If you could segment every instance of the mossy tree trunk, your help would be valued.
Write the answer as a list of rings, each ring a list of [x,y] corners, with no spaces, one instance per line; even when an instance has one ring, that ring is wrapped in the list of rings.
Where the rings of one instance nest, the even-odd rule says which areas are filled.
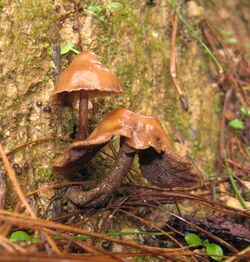
[[[208,83],[207,74],[207,58],[202,52],[196,41],[189,36],[190,40],[185,42],[188,34],[181,23],[178,30],[177,50],[179,75],[186,95],[189,101],[190,109],[188,113],[183,111],[169,73],[169,60],[172,24],[171,20],[173,11],[167,0],[157,1],[153,4],[149,4],[150,1],[120,0],[118,7],[106,6],[111,1],[103,0],[86,1],[40,0],[0,0],[1,11],[0,36],[0,139],[7,152],[26,142],[38,139],[42,137],[69,137],[77,121],[77,107],[63,107],[53,104],[50,98],[54,85],[53,73],[54,71],[52,46],[56,44],[63,44],[68,40],[73,42],[77,49],[94,51],[106,65],[118,75],[125,88],[125,92],[122,96],[100,99],[94,102],[95,113],[90,114],[93,126],[108,112],[117,107],[125,107],[141,113],[156,115],[162,121],[165,128],[172,136],[175,147],[180,154],[193,157],[199,166],[207,171],[211,171],[212,162],[216,153],[219,121],[217,115],[219,95],[217,86]],[[68,144],[53,141],[20,150],[10,158],[12,163],[16,163],[23,169],[19,179],[26,192],[33,190],[45,184],[52,182],[55,178],[50,169],[52,161]],[[46,206],[53,194],[39,193],[40,198],[33,202],[37,205],[37,211],[43,213],[41,206]],[[73,57],[73,52],[62,56],[62,69],[66,66]],[[89,6],[99,7],[94,13]],[[9,193],[9,205],[13,199]],[[79,41],[78,29],[82,40]],[[183,143],[178,142],[180,137]],[[76,11],[78,5],[78,18]],[[194,22],[199,22],[198,17]]]

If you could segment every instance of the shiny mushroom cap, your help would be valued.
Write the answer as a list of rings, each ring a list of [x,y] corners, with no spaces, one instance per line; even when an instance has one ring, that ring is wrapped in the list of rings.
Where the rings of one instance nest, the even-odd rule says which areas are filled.
[[[52,98],[58,99],[60,95],[66,92],[73,93],[73,94],[79,91],[84,90],[88,92],[89,97],[103,96],[121,93],[123,89],[117,77],[108,69],[103,66],[100,62],[95,54],[91,52],[81,52],[77,55],[76,55],[70,65],[61,73],[56,82],[55,88],[52,94]]]
[[[125,109],[116,109],[105,117],[103,121],[97,126],[87,139],[83,141],[75,142],[71,145],[74,147],[86,147],[105,143],[109,141],[113,136],[120,136],[125,137],[125,143],[131,147],[139,150],[146,149],[152,147],[158,152],[169,151],[171,147],[169,140],[160,123],[158,119],[154,117],[141,115],[138,114]]]

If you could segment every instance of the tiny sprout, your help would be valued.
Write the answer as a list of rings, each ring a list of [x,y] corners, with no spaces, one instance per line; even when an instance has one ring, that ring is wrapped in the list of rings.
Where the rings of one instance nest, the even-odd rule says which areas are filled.
[[[72,41],[68,40],[61,48],[60,53],[62,55],[69,53],[71,51],[77,54],[81,53],[80,52],[74,48],[74,45]]]
[[[231,120],[229,123],[229,126],[234,129],[239,130],[243,130],[245,128],[244,123],[242,120],[238,119],[233,119],[235,120]]]
[[[96,14],[100,14],[103,10],[103,8],[98,6],[89,6],[88,5],[87,10],[92,12]]]
[[[104,22],[105,20],[105,16],[100,16],[98,17],[99,21]]]
[[[121,3],[117,2],[110,2],[112,3],[108,3],[104,6],[108,9],[116,9],[124,7],[123,6]]]
[[[24,241],[30,241],[31,239],[30,234],[29,236],[26,232],[22,231],[16,231],[12,233],[9,238],[11,242]]]
[[[189,233],[185,236],[185,240],[188,245],[193,245],[197,247],[200,246],[202,246],[202,241],[198,235],[193,233]]]
[[[245,107],[241,107],[240,110],[243,116],[245,117],[249,117],[250,115],[250,109],[249,109]]]
[[[226,29],[222,29],[221,31],[220,29],[220,33],[224,36],[230,36],[234,33],[230,30]]]
[[[49,43],[44,43],[44,48],[48,48],[50,46]]]
[[[196,247],[200,246],[204,248],[205,248],[205,252],[214,260],[217,261],[221,261],[224,253],[222,248],[218,245],[214,243],[209,243],[209,240],[207,239],[206,238],[203,242],[197,234],[192,233],[188,233],[185,237],[185,240],[188,245],[193,245]]]
[[[238,43],[238,39],[234,37],[228,37],[230,38],[226,38],[225,41],[226,43],[231,44],[237,44]]]

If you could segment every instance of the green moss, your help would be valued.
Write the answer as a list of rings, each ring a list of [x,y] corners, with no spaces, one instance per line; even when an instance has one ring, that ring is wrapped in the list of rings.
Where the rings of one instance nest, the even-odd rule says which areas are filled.
[[[203,168],[208,177],[208,179],[213,179],[215,176],[214,164],[210,162],[206,162],[208,163],[205,163]]]
[[[142,23],[136,12],[139,5],[139,3],[123,0],[118,2],[123,6],[118,11],[120,12],[105,11],[105,5],[100,1],[96,1],[96,6],[103,8],[102,15],[106,15],[104,22],[99,22],[99,28],[101,37],[97,38],[100,43],[96,46],[100,48],[98,52],[103,62],[109,66],[119,57],[119,63],[115,64],[115,70],[125,89],[124,100],[118,99],[118,103],[112,101],[112,99],[107,101],[111,104],[105,108],[113,108],[119,106],[129,107],[132,110],[138,110],[146,100],[150,98],[151,80],[151,72],[154,62],[150,56],[152,46],[159,44],[158,53],[162,52],[164,44],[152,38],[150,26],[146,26],[148,22]],[[146,13],[146,19],[151,19],[151,13]],[[86,9],[90,2],[83,5]],[[145,55],[145,50],[148,50],[149,54]],[[126,44],[121,40],[125,38]],[[137,96],[137,100],[133,98]],[[106,112],[104,108],[102,112]]]
[[[50,180],[53,175],[50,169],[42,167],[38,167],[40,168],[37,168],[35,174],[37,182],[38,181],[43,182],[50,181]]]
[[[10,47],[15,55],[14,58],[17,64],[25,65],[24,69],[26,74],[28,73],[27,70],[30,72],[40,72],[44,67],[44,61],[48,55],[47,48],[44,48],[44,44],[50,45],[50,44],[54,43],[57,37],[56,17],[55,15],[54,8],[50,0],[28,0],[24,1],[14,1],[15,5],[15,11],[13,24],[9,32],[11,36]]]
[[[4,5],[2,0],[0,0],[0,12],[2,12]]]
[[[189,118],[187,114],[181,114],[178,108],[172,106],[167,109],[167,110],[170,122],[173,127],[178,128],[178,129],[181,133],[183,137],[183,138],[188,140],[190,139],[188,123],[189,123]]]
[[[200,140],[196,140],[192,145],[191,150],[192,154],[191,152],[191,157],[194,159],[196,159],[198,154],[204,152],[204,143],[202,139],[198,139]]]
[[[144,256],[141,257],[139,256],[135,257],[133,259],[134,262],[148,262],[155,261],[158,259],[152,258],[154,257]]]

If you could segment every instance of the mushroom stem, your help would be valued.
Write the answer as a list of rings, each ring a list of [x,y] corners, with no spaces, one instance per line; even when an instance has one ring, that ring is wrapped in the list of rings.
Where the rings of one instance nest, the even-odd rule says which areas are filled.
[[[79,126],[77,135],[77,139],[79,139],[80,140],[85,138],[87,134],[87,128],[88,110],[88,93],[83,90],[81,91],[80,92],[79,110]]]
[[[133,162],[136,151],[127,145],[126,145],[124,141],[121,141],[120,149],[115,163],[110,171],[109,175],[94,189],[86,192],[84,192],[77,188],[72,187],[68,189],[67,193],[70,200],[75,204],[79,206],[94,206],[102,204],[109,198],[113,191],[117,189],[121,184],[123,179],[128,173]]]

